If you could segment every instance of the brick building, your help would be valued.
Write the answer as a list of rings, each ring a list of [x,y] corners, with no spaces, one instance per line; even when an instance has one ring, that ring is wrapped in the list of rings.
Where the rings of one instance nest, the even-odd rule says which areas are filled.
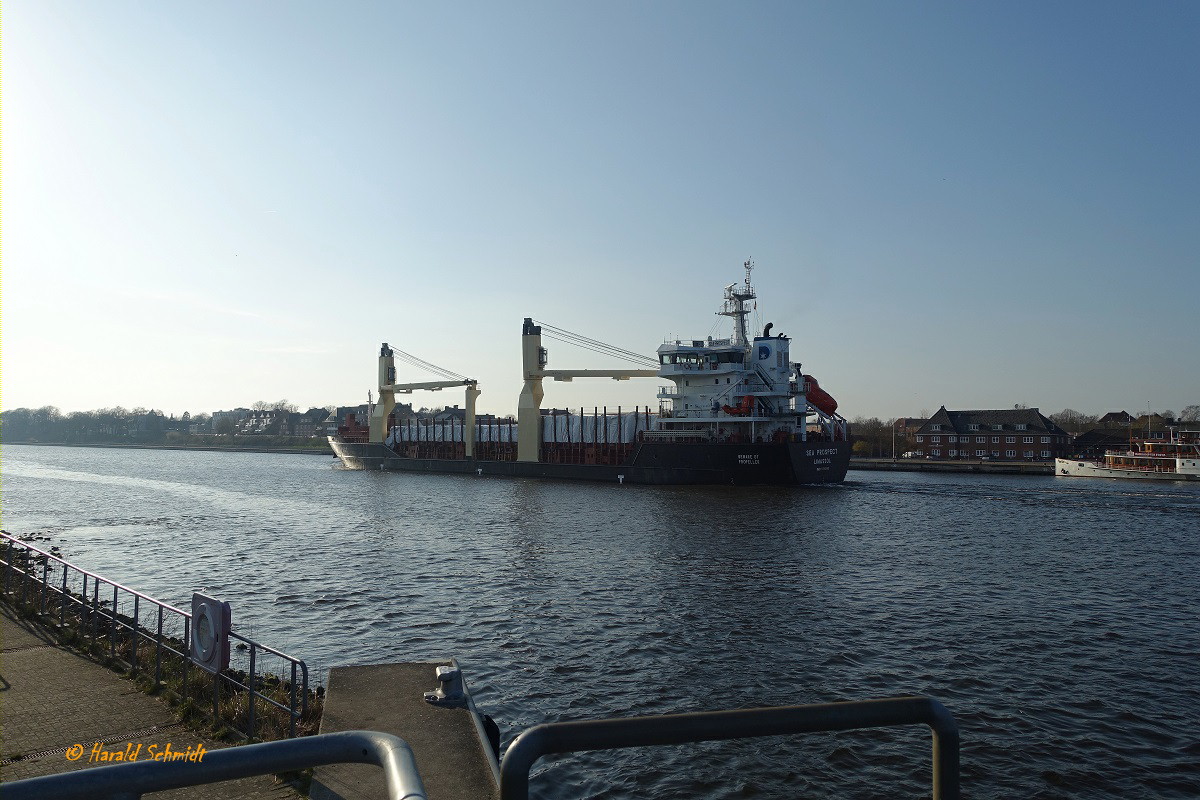
[[[915,434],[915,448],[931,459],[981,459],[1019,461],[1046,461],[1065,455],[1069,448],[1070,435],[1034,408],[1017,409],[949,411],[943,405]]]

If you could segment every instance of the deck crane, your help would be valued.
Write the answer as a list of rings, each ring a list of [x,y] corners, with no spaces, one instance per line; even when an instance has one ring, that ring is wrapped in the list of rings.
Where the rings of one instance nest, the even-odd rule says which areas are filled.
[[[541,425],[541,404],[544,394],[541,384],[544,378],[568,382],[577,377],[605,377],[620,381],[638,377],[658,377],[658,369],[624,369],[612,370],[592,369],[570,370],[546,370],[547,354],[541,343],[541,326],[535,324],[531,318],[524,318],[522,332],[522,360],[524,384],[518,400],[518,449],[517,460],[523,462],[538,462]]]
[[[466,388],[465,416],[463,434],[466,458],[474,458],[476,401],[480,393],[477,379],[464,378],[460,379],[399,384],[395,383],[394,351],[387,343],[383,343],[380,350],[378,380],[379,399],[371,408],[369,419],[369,441],[373,443],[383,443],[387,435],[387,421],[395,406],[395,395],[424,390],[434,391],[461,386]]]

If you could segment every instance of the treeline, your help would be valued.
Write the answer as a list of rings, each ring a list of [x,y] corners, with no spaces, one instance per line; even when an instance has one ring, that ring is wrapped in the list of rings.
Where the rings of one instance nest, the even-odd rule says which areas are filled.
[[[1087,414],[1073,409],[1068,408],[1054,414],[1047,415],[1049,419],[1068,432],[1076,434],[1085,432],[1102,426],[1100,422],[1104,415]],[[1200,405],[1188,405],[1178,415],[1171,408],[1156,412],[1152,412],[1148,417],[1152,420],[1155,416],[1167,423],[1196,422],[1200,421]],[[1132,416],[1133,424],[1145,424],[1148,418],[1147,414]]]
[[[63,413],[55,406],[45,406],[37,409],[19,408],[0,412],[0,441],[11,443],[94,444],[128,444],[215,447],[293,448],[302,447],[328,447],[323,439],[283,435],[234,436],[190,432],[195,425],[205,430],[211,429],[211,416],[207,414],[168,416],[157,410],[141,408],[127,409],[121,407]]]

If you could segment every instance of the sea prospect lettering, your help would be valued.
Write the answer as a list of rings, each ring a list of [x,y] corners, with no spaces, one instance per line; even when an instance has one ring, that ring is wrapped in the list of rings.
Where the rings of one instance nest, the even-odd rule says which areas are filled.
[[[737,458],[739,465],[760,465],[760,458],[759,454],[739,454]]]

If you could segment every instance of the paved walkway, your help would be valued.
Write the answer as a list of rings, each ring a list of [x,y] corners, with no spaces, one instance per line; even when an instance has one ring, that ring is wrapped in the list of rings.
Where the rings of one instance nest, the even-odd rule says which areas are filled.
[[[16,780],[99,766],[89,762],[89,754],[98,742],[106,752],[143,744],[142,754],[157,744],[159,752],[168,742],[174,751],[201,744],[210,750],[229,746],[199,737],[182,726],[167,704],[138,690],[132,681],[68,649],[58,646],[40,627],[19,619],[9,607],[0,603],[0,781]],[[185,800],[249,798],[253,800],[294,800],[298,796],[292,789],[268,776],[156,793],[152,797]],[[82,745],[83,755],[73,762],[67,757],[72,745]]]

